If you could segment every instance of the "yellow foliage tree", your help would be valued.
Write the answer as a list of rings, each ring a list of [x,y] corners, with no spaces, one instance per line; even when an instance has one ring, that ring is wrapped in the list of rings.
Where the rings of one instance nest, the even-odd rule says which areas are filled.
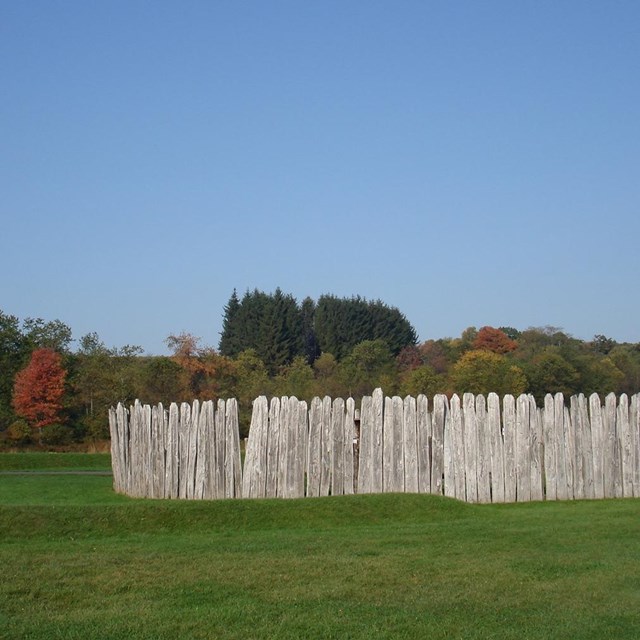
[[[486,394],[494,392],[501,396],[507,394],[518,395],[525,392],[528,386],[527,379],[521,368],[511,363],[505,356],[486,350],[474,350],[466,352],[452,368],[450,376],[453,388],[458,393],[470,392],[476,394]]]

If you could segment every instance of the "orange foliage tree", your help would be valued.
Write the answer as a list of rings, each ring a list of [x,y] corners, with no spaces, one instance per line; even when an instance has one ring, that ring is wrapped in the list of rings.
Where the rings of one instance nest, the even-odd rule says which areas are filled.
[[[62,360],[60,354],[49,348],[34,349],[29,364],[16,375],[13,392],[12,403],[16,414],[24,418],[35,427],[41,428],[61,421],[62,399],[65,392],[65,384],[66,372],[62,365]]]
[[[473,344],[473,349],[478,350],[485,350],[500,354],[508,353],[515,350],[518,346],[516,342],[508,337],[503,331],[486,325],[479,330]]]
[[[184,332],[177,335],[170,335],[165,341],[172,353],[171,359],[181,368],[182,377],[180,395],[185,399],[198,397],[205,398],[217,398],[230,397],[234,396],[238,366],[236,362],[228,357],[219,355],[212,347],[200,347],[200,338]]]

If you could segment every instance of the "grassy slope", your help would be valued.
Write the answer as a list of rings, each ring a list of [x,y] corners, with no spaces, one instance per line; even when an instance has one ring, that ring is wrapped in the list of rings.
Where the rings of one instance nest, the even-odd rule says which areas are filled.
[[[157,502],[126,499],[110,492],[111,478],[67,476],[0,477],[0,636],[10,638],[532,638],[640,638],[640,500],[489,506],[472,506],[430,496],[392,495],[282,501]]]

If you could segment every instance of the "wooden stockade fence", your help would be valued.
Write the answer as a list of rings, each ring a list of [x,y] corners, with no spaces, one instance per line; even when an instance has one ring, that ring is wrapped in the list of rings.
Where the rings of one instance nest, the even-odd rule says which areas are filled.
[[[220,400],[215,405],[213,401],[174,404],[166,411],[161,404],[153,407],[136,402],[128,411],[122,404],[109,411],[112,462],[115,491],[135,497],[201,499],[233,498],[241,496],[241,467],[237,404],[236,399]]]
[[[371,396],[363,398],[358,412],[352,399],[315,398],[310,405],[293,397],[255,399],[243,470],[240,462],[236,400],[219,401],[215,416],[213,403],[172,405],[168,413],[160,406],[152,408],[136,403],[128,413],[121,405],[110,413],[115,489],[128,495],[173,498],[272,497],[293,498],[364,493],[403,492],[440,494],[469,502],[490,503],[599,498],[640,497],[640,393],[632,396],[608,394],[603,405],[597,394],[572,396],[567,407],[562,394],[547,395],[541,408],[530,395],[499,397],[495,394],[453,396],[435,395],[430,406],[427,396],[385,398],[379,388]]]

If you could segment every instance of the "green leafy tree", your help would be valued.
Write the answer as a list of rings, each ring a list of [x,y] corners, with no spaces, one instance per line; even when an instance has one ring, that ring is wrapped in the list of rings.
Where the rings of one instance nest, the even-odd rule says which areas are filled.
[[[117,402],[113,392],[114,384],[112,353],[100,339],[97,333],[93,332],[81,337],[78,351],[71,361],[70,382],[73,393],[72,403],[75,407],[74,417],[92,438],[108,438],[108,408]]]
[[[616,341],[601,334],[597,334],[599,335],[595,335],[590,345],[593,351],[599,354],[607,355],[616,345]]]
[[[530,391],[535,397],[537,401],[541,402],[546,394],[561,392],[567,397],[579,391],[580,385],[580,377],[577,369],[552,347],[548,347],[543,353],[534,357],[528,369],[529,387]]]
[[[424,394],[431,398],[438,393],[443,393],[446,389],[446,384],[443,376],[436,373],[434,369],[428,365],[423,365],[407,371],[402,375],[400,383],[400,394],[403,396],[410,395],[414,397],[420,394]]]
[[[344,385],[340,375],[339,365],[335,357],[330,353],[323,353],[314,361],[313,368],[315,377],[316,385],[314,394],[321,397],[327,395],[331,397],[342,397],[348,395],[348,390]]]
[[[272,390],[272,382],[269,377],[265,364],[253,349],[247,349],[240,353],[236,359],[237,373],[237,382],[234,393],[239,405],[239,415],[241,434],[244,438],[248,434],[253,400],[261,395],[271,396]]]
[[[358,398],[370,393],[377,387],[382,387],[389,394],[394,393],[397,386],[397,372],[395,360],[391,351],[386,343],[382,340],[366,340],[356,345],[351,352],[340,364],[340,375],[349,395]]]
[[[314,371],[303,356],[296,356],[290,365],[286,366],[276,378],[274,382],[274,394],[282,396],[294,396],[299,399],[309,401],[313,398],[316,386],[315,383]]]
[[[112,349],[111,363],[112,379],[112,387],[110,390],[111,395],[114,399],[113,403],[122,402],[125,404],[131,404],[134,400],[140,396],[139,389],[139,377],[141,358],[143,351],[142,347],[135,345],[125,345],[122,347]]]
[[[499,327],[499,330],[503,332],[507,337],[516,342],[520,339],[521,331],[512,327],[506,326],[508,327]]]
[[[0,431],[3,431],[17,419],[11,403],[15,376],[27,363],[30,352],[30,345],[28,340],[21,330],[19,321],[17,317],[5,314],[0,309]]]
[[[514,354],[517,359],[524,362],[532,361],[535,357],[543,352],[550,347],[560,347],[568,344],[573,340],[559,328],[554,326],[546,326],[544,327],[531,327],[521,332],[518,341],[518,347]]]
[[[108,409],[120,402],[128,405],[137,397],[144,400],[145,396],[140,393],[140,379],[146,360],[140,357],[142,351],[141,347],[127,345],[121,348],[108,348],[96,333],[92,332],[80,338],[77,352],[66,356],[69,374],[68,379],[70,391],[69,406],[70,422],[76,430],[76,437],[80,434],[85,434],[92,439],[105,439],[109,437]]]
[[[185,379],[185,371],[174,359],[164,356],[149,357],[141,366],[139,383],[140,397],[150,404],[156,404],[161,402],[167,405],[171,402],[180,402],[185,401],[189,402],[194,399],[188,389],[188,383]]]
[[[624,377],[619,386],[619,391],[631,395],[639,392],[640,388],[640,344],[625,344],[623,345],[618,345],[611,350],[608,355],[619,370],[623,373]]]
[[[42,348],[48,348],[63,354],[68,353],[70,345],[72,341],[72,332],[69,326],[59,320],[49,321],[47,322],[40,318],[26,318],[23,323],[23,330],[33,349]]]
[[[606,356],[602,357],[584,356],[578,359],[576,365],[579,375],[580,382],[579,391],[587,395],[595,392],[604,396],[611,392],[618,393],[622,392],[625,375],[616,365],[612,358]]]

